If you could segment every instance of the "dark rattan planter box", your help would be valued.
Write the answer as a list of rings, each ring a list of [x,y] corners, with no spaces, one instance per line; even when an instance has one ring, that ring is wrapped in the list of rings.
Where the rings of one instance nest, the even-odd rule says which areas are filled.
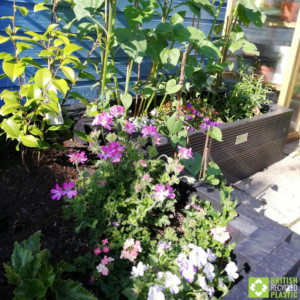
[[[220,125],[219,127],[222,131],[223,137],[223,142],[212,141],[211,156],[212,160],[218,164],[222,171],[228,183],[235,182],[251,175],[269,166],[283,158],[283,152],[292,115],[292,110],[286,107],[276,105],[272,105],[268,113],[251,118],[237,121]],[[205,130],[198,130],[189,134],[192,151],[201,153],[202,155],[205,141]],[[159,153],[163,153],[172,156],[173,150],[169,140],[165,139],[163,143],[158,149]]]

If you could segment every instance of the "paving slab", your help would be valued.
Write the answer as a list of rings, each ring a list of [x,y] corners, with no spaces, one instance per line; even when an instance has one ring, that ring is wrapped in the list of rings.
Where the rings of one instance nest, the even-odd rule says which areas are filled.
[[[299,140],[286,144],[284,152],[286,156],[283,160],[257,173],[234,184],[233,193],[238,197],[239,202],[249,206],[273,220],[282,225],[288,226],[292,224],[291,229],[300,235],[300,223],[294,224],[292,223],[300,218],[300,155],[296,155],[299,150]]]

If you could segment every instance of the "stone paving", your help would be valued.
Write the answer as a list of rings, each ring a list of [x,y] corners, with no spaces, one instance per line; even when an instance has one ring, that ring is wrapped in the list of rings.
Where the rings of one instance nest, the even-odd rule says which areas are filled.
[[[285,157],[279,162],[257,173],[234,184],[233,192],[238,198],[240,203],[247,204],[257,211],[280,224],[285,226],[300,235],[300,140],[295,141],[287,144],[284,151]]]

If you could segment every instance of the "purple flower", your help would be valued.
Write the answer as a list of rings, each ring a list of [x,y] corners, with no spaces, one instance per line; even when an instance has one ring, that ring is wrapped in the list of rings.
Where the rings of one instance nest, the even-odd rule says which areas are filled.
[[[208,117],[204,117],[206,118],[203,118],[203,121],[207,123],[211,122],[210,121]]]
[[[186,107],[187,105],[187,108],[191,108],[192,107],[191,103],[187,103]]]
[[[136,129],[136,128],[131,122],[127,120],[126,123],[125,127],[125,131],[129,134],[132,134]]]
[[[200,111],[197,111],[196,114],[197,117],[200,117],[201,115]]]
[[[193,158],[193,153],[191,148],[186,148],[179,146],[178,147],[179,151],[178,156],[180,159],[188,159]]]
[[[67,155],[70,157],[69,161],[73,163],[80,163],[84,164],[88,159],[86,156],[85,152],[84,151],[80,153],[72,153]]]
[[[202,123],[201,126],[202,129],[207,129],[209,127],[205,124],[207,123]]]
[[[193,119],[192,116],[188,115],[187,114],[186,118],[188,121]]]
[[[195,278],[194,278],[197,271],[197,269],[193,266],[192,262],[190,262],[189,260],[182,264],[180,271],[181,276],[183,276],[185,278],[186,282],[193,282]]]
[[[151,126],[143,126],[142,130],[141,131],[142,135],[143,133],[142,137],[146,137],[150,136],[153,137],[158,137],[159,135],[157,131],[156,126],[149,125]]]
[[[110,161],[114,163],[116,162],[120,162],[120,158],[122,157],[122,153],[125,147],[125,146],[120,144],[120,141],[116,141],[118,142],[112,142],[107,146],[103,146],[101,147],[102,153],[98,154],[98,156],[104,160],[106,160],[109,158],[112,160]]]
[[[110,109],[110,113],[113,117],[117,118],[117,117],[125,115],[124,114],[124,107],[119,105],[115,106],[112,106]]]
[[[111,130],[111,127],[108,125],[113,125],[114,123],[112,121],[113,117],[109,114],[105,112],[101,113],[103,114],[96,115],[94,121],[93,119],[92,125],[100,125],[109,130]]]
[[[189,131],[192,132],[194,131],[194,128],[192,127],[190,127]]]
[[[112,224],[113,226],[118,227],[119,225],[119,223],[115,221],[113,221]]]
[[[51,197],[52,200],[61,200],[59,199],[67,193],[61,189],[63,188],[61,188],[57,183],[55,186],[56,189],[51,189],[51,194],[53,194]]]
[[[77,191],[74,189],[73,191],[74,186],[74,182],[68,182],[70,183],[65,182],[63,185],[63,187],[65,191],[65,193],[70,200],[72,197],[77,195]]]

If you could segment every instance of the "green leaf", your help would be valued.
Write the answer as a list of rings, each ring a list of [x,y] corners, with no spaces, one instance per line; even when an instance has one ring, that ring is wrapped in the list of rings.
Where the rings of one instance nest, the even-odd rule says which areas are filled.
[[[197,44],[201,44],[204,40],[206,37],[203,31],[200,30],[194,27],[190,26],[188,27],[187,28],[188,32],[189,30],[190,35],[190,39],[193,43]]]
[[[42,65],[35,61],[33,58],[29,57],[24,57],[19,61],[26,63],[24,64],[29,64],[40,69],[41,67],[42,69]]]
[[[42,95],[42,91],[37,85],[33,84],[31,84],[28,89],[27,92],[27,98],[29,99],[40,98]]]
[[[33,48],[33,45],[31,44],[29,44],[21,42],[17,42],[16,45],[17,49],[16,54],[17,55],[26,50],[29,49]]]
[[[28,9],[25,7],[15,6],[15,8],[19,10],[24,18],[25,17],[26,17],[28,13]]]
[[[10,37],[0,36],[0,44],[6,43],[9,39],[10,41]]]
[[[180,56],[180,50],[176,48],[170,50],[168,49],[164,49],[160,54],[160,58],[162,63],[165,64],[169,63],[170,69],[171,69],[177,66]]]
[[[149,254],[148,257],[151,263],[151,265],[157,265],[159,261],[159,259],[155,256],[153,254]]]
[[[70,280],[56,280],[54,284],[54,285],[53,289],[56,294],[57,300],[71,300],[69,299],[76,300],[96,300],[98,299],[89,292],[82,287],[80,283],[74,282]]]
[[[40,299],[46,295],[46,289],[44,285],[37,279],[23,279],[21,283],[16,289],[14,293],[18,299],[26,300],[39,299]]]
[[[73,83],[75,82],[75,73],[73,69],[69,67],[65,66],[62,66],[61,68],[65,76]]]
[[[100,9],[103,4],[104,4],[105,0],[74,0],[75,7],[74,8],[74,12],[76,16],[77,20],[81,20],[82,18],[90,16],[94,14],[96,10]]]
[[[212,175],[208,176],[206,176],[205,181],[207,183],[214,186],[218,185],[220,182],[221,181],[217,178],[216,178]]]
[[[221,55],[220,51],[212,42],[205,40],[201,45],[200,47],[197,47],[198,52],[206,57],[211,58],[217,58],[221,57]]]
[[[137,7],[130,5],[131,6],[126,6],[124,9],[124,14],[127,21],[130,26],[133,27],[143,23],[143,15],[142,10]]]
[[[169,94],[174,94],[178,92],[181,88],[181,85],[178,84],[177,86],[176,81],[175,79],[172,79],[168,81],[166,85],[166,93]]]
[[[167,119],[167,123],[166,124],[170,134],[178,133],[182,128],[183,127],[183,123],[180,119],[176,120],[176,114],[175,112],[172,116]]]
[[[30,262],[33,260],[33,256],[31,252],[26,249],[25,249],[17,242],[15,242],[13,252],[11,257],[12,265],[16,270],[18,270],[22,267],[26,265],[25,264]]]
[[[18,275],[17,271],[10,266],[11,265],[5,264],[4,263],[5,275],[8,281],[8,283],[13,284],[18,284],[21,280],[19,276]]]
[[[255,44],[248,42],[243,46],[242,50],[246,53],[252,54],[258,56],[259,54],[259,52],[258,52]]]
[[[39,3],[35,5],[34,6],[34,12],[42,11],[43,10],[47,10],[51,11],[49,8],[44,6],[46,4],[44,3]]]
[[[173,27],[174,39],[174,40],[180,43],[183,43],[189,41],[190,37],[190,33],[187,29],[183,24],[177,24]]]
[[[84,49],[80,46],[76,44],[70,44],[66,45],[63,51],[63,52],[65,55],[69,55],[74,52],[79,50],[83,50]]]
[[[121,101],[123,105],[125,110],[127,111],[130,107],[132,104],[132,96],[129,94],[123,94],[121,98]]]
[[[74,135],[75,134],[83,140],[87,142],[93,142],[92,138],[87,134],[77,130],[73,130]]]
[[[192,76],[192,81],[194,85],[197,90],[201,90],[206,87],[207,87],[207,82],[208,78],[206,72],[201,69],[196,71],[195,71]]]
[[[194,13],[200,18],[200,10],[202,9],[204,10],[212,16],[214,16],[214,7],[209,0],[188,0],[190,1],[186,1],[185,3],[191,10]]]
[[[193,156],[195,157],[192,159],[184,160],[184,162],[183,162],[186,169],[193,177],[196,177],[199,172],[201,169],[202,155],[196,152]]]
[[[28,239],[21,242],[21,246],[29,251],[31,251],[33,254],[34,256],[40,249],[40,241],[41,231],[38,231],[28,238]]]
[[[8,137],[15,139],[19,139],[20,131],[19,125],[13,120],[11,119],[5,119],[7,120],[3,120],[2,124],[2,128],[6,133]]]
[[[21,62],[15,63],[17,62],[8,61],[4,60],[2,66],[5,73],[11,80],[13,82],[20,76],[24,73],[25,69],[25,64]]]
[[[24,136],[20,136],[22,142],[25,146],[33,148],[39,148],[39,140],[33,136],[31,135],[22,135]]]
[[[16,113],[21,106],[19,103],[15,103],[9,102],[11,103],[8,103],[2,106],[0,110],[0,115],[5,116],[12,113]]]
[[[42,68],[37,71],[34,77],[34,80],[38,87],[42,89],[47,88],[52,78],[52,75],[49,69],[47,68]]]
[[[217,141],[221,142],[223,141],[222,138],[222,133],[221,129],[215,126],[213,127],[211,128],[213,129],[208,130],[208,132],[209,136]]]
[[[186,16],[186,11],[181,11],[177,13],[176,13],[171,17],[170,22],[174,25],[179,24],[180,22],[180,24],[184,22],[185,14]]]
[[[68,93],[69,87],[67,83],[66,80],[62,79],[56,79],[52,81],[53,85],[64,95],[62,96],[66,96],[67,91]]]
[[[147,47],[147,42],[146,37],[142,30],[135,28],[118,28],[116,29],[115,30],[115,35],[118,42],[123,51],[132,59],[137,63],[140,64],[145,56],[145,52]]]
[[[210,161],[212,162],[209,162],[209,166],[207,170],[207,174],[212,175],[222,175],[222,172],[218,165],[214,162]]]

